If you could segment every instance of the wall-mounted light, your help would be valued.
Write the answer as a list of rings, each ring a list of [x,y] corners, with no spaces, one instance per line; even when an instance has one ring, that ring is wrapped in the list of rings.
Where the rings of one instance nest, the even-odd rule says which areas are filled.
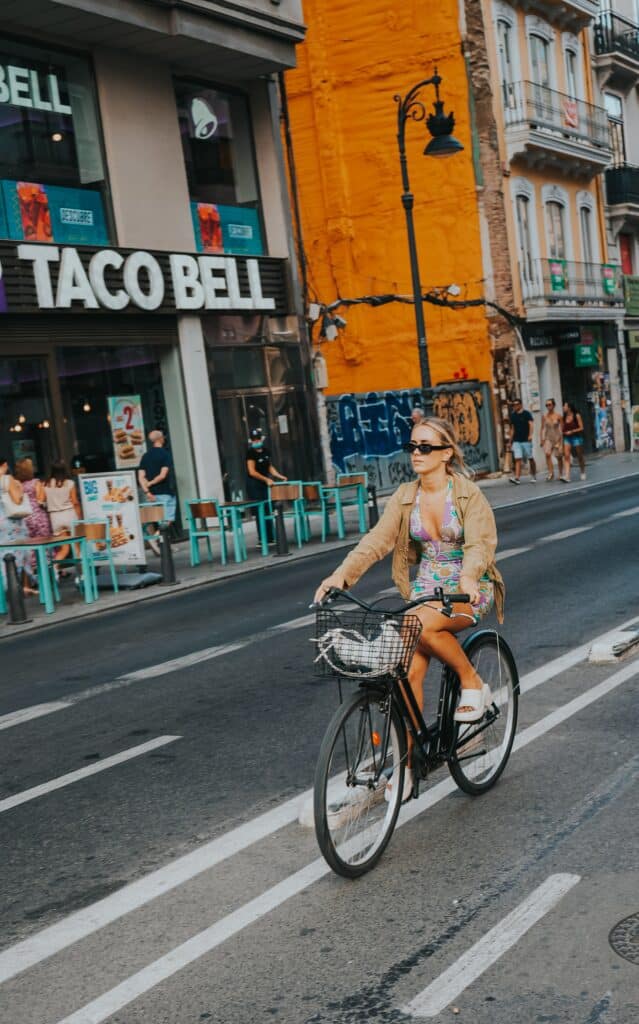
[[[14,432],[21,432],[22,430],[23,429],[21,424],[19,423],[12,428]]]
[[[18,417],[18,421],[20,424],[24,424],[26,421],[26,417],[22,414]]]
[[[54,143],[59,143],[64,140],[63,139],[63,134],[60,132],[56,132],[52,133],[51,138]]]
[[[89,402],[85,401],[82,408],[85,413],[87,413],[91,412],[91,406]]]
[[[49,429],[50,425],[49,421],[45,419],[42,424],[42,427],[45,429]]]

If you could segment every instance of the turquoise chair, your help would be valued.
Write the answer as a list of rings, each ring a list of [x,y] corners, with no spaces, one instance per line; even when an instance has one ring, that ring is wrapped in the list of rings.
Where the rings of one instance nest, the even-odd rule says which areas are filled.
[[[73,524],[72,535],[76,535],[76,528],[82,531],[85,536],[92,580],[93,592],[96,598],[98,594],[97,579],[97,568],[103,564],[107,566],[110,573],[112,586],[114,593],[118,593],[119,589],[116,570],[113,559],[110,523],[106,520],[80,520]],[[73,558],[74,563],[79,564],[79,559]]]
[[[293,518],[296,543],[298,547],[310,539],[305,512],[305,503],[303,493],[303,483],[299,481],[288,481],[274,483],[269,489],[268,504],[266,514],[266,519],[270,519],[274,522],[275,515],[273,505],[281,502],[284,506],[283,516],[285,520],[289,518]]]
[[[336,515],[336,534],[342,539],[345,535],[344,522],[341,507],[337,506],[331,502],[331,494],[326,492],[321,482],[304,482],[303,487],[303,494],[305,510],[305,518],[306,538],[307,542],[311,537],[310,520],[313,515],[321,517],[321,541],[325,542],[330,531],[330,516],[333,511]]]
[[[227,564],[227,546],[223,515],[220,507],[221,503],[214,499],[195,499],[185,502],[187,523],[189,532],[189,541],[191,566],[198,566],[201,562],[199,545],[201,540],[205,541],[208,553],[208,560],[213,561],[211,537],[219,535],[222,566]],[[241,541],[237,538],[241,550],[246,551],[240,518]],[[234,535],[238,528],[233,517],[233,524]],[[217,525],[209,523],[213,519],[217,520]]]
[[[365,533],[367,529],[366,515],[368,492],[368,473],[363,471],[358,473],[342,473],[337,475],[336,485],[343,489],[341,493],[341,501],[342,507],[354,506],[358,507],[359,533]],[[352,490],[354,494],[345,494],[344,490]]]

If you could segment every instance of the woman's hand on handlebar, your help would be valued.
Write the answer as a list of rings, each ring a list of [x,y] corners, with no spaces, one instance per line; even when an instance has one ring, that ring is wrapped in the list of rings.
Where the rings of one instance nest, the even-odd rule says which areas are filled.
[[[460,592],[467,594],[470,600],[470,604],[474,606],[479,604],[480,598],[480,594],[479,583],[475,580],[469,577],[461,575],[459,583],[459,588]]]
[[[331,588],[341,589],[345,589],[346,581],[343,572],[336,571],[322,581],[317,590],[314,597],[314,604],[320,604]]]

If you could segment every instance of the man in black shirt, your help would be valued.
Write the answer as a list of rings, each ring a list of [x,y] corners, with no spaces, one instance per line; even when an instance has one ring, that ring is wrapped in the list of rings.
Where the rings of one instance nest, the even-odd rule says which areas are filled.
[[[248,450],[246,456],[247,478],[247,496],[250,501],[268,501],[269,489],[275,480],[286,481],[286,477],[279,473],[272,464],[270,450],[265,446],[263,432],[259,427],[250,431]],[[271,520],[267,520],[268,541],[273,542],[273,526]],[[258,510],[254,509],[256,524],[258,520]]]
[[[515,463],[515,475],[509,478],[511,483],[520,484],[522,461],[529,461],[531,482],[536,483],[536,464],[532,454],[533,450],[532,442],[534,429],[534,422],[532,414],[523,408],[523,402],[518,398],[514,402],[514,407],[510,414],[510,422],[512,426],[512,451]]]
[[[176,501],[175,488],[173,480],[173,464],[171,456],[164,448],[165,442],[164,434],[159,430],[154,430],[149,433],[148,438],[151,446],[142,457],[138,471],[138,481],[147,502],[161,502],[164,506],[164,520],[170,524],[174,523],[176,512]],[[159,547],[156,539],[151,538],[148,543],[154,553],[159,554]]]

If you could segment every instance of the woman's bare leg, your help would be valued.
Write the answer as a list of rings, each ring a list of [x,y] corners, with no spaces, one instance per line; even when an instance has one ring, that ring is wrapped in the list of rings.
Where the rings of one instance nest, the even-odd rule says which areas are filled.
[[[570,479],[571,465],[571,447],[568,445],[564,445],[564,469],[563,473],[564,479],[568,480]]]
[[[585,467],[584,446],[580,445],[576,447],[576,451],[580,472],[581,474],[585,474]]]

